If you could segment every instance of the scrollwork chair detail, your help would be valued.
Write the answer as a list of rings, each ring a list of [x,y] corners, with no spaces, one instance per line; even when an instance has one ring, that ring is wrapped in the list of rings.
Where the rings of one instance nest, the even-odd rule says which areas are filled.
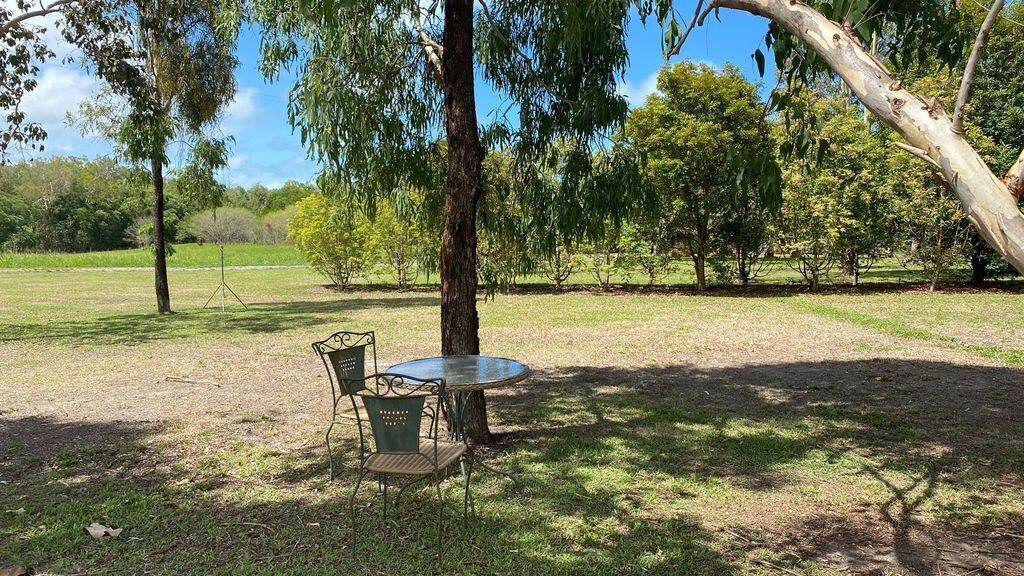
[[[366,375],[367,349],[372,353],[372,374],[378,373],[374,332],[356,332],[340,331],[321,341],[315,342],[311,346],[321,359],[328,376],[332,395],[332,410],[331,419],[325,437],[330,467],[330,479],[334,480],[335,474],[334,461],[330,437],[333,428],[339,417],[351,420],[358,420],[358,409],[354,395],[358,390],[345,387],[344,382],[362,382]],[[343,398],[348,398],[353,408],[353,414],[338,414],[338,406]]]

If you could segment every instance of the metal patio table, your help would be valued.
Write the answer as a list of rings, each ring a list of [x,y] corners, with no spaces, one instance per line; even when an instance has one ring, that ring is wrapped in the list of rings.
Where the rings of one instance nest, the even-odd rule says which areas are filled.
[[[446,391],[451,394],[450,415],[450,435],[453,440],[465,441],[465,411],[471,393],[518,383],[529,377],[532,370],[526,365],[513,359],[475,355],[450,356],[426,358],[400,363],[390,367],[386,372],[424,379],[444,378]],[[478,460],[470,445],[473,462],[492,472],[508,477],[518,488],[519,482],[511,473],[497,470]]]

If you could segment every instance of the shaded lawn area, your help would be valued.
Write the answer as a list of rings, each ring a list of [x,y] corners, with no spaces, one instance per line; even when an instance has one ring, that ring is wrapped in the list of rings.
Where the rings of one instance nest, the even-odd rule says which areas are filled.
[[[353,481],[354,431],[340,427],[340,479],[329,483],[322,438],[329,392],[308,343],[339,328],[377,329],[382,365],[437,353],[437,293],[335,292],[318,287],[303,269],[234,272],[228,279],[253,309],[197,311],[218,279],[212,273],[172,271],[173,301],[181,312],[163,319],[149,315],[151,279],[146,272],[17,273],[18,285],[0,280],[0,503],[0,562],[31,564],[41,573],[184,574],[418,574],[438,571],[469,574],[835,574],[844,571],[907,574],[1024,574],[1024,371],[1012,361],[1022,323],[1019,295],[901,293],[744,296],[604,295],[580,294],[502,296],[481,305],[483,351],[522,359],[539,371],[527,384],[491,394],[491,418],[502,442],[486,455],[489,463],[518,472],[525,485],[519,494],[501,477],[473,475],[479,518],[474,526],[461,523],[458,479],[446,482],[448,550],[441,570],[433,558],[434,493],[412,490],[385,532],[379,499],[372,488],[361,491],[358,558],[352,559],[346,503]],[[126,529],[117,539],[96,543],[82,529],[92,521]],[[980,323],[954,311],[958,305],[983,313]],[[211,383],[170,382],[166,376],[182,376]]]

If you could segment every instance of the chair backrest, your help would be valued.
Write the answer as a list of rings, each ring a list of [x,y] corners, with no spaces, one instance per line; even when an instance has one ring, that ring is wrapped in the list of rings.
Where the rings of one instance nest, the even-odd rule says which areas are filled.
[[[423,416],[429,416],[428,435],[436,440],[444,392],[444,379],[425,380],[398,374],[383,373],[369,376],[362,380],[361,389],[359,393],[378,453],[392,453],[396,454],[419,453]]]
[[[325,340],[313,343],[312,347],[322,359],[332,385],[332,393],[337,385],[342,393],[350,395],[358,392],[362,388],[346,388],[345,382],[352,386],[362,385],[366,374],[366,352],[368,347],[372,353],[373,373],[377,373],[377,364],[374,332],[359,333],[342,331],[334,334]]]

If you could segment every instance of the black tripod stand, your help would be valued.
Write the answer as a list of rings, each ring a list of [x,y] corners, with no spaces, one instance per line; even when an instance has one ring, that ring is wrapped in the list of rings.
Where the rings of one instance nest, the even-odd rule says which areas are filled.
[[[224,245],[220,244],[220,262],[221,280],[220,284],[213,292],[204,305],[203,309],[206,309],[219,290],[222,295],[222,302],[221,307],[223,312],[226,305],[226,293],[230,292],[235,299],[246,309],[248,308],[226,282],[225,277],[224,250]]]

